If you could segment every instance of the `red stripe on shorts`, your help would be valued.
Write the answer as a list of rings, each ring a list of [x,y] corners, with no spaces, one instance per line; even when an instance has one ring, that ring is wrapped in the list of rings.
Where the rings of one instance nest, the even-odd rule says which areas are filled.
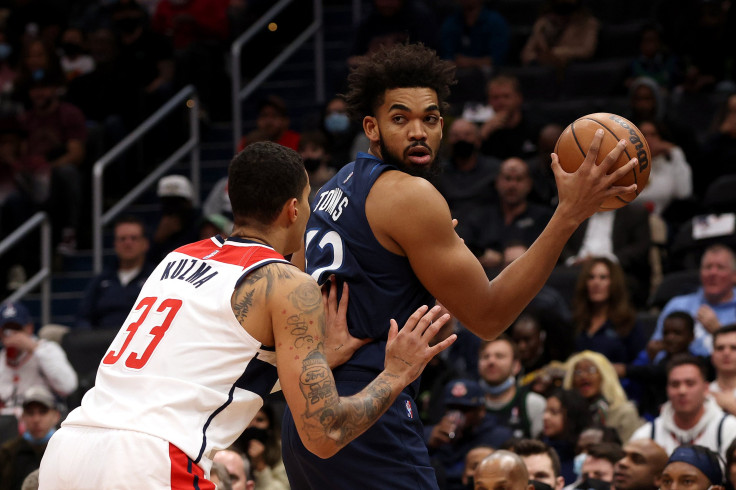
[[[172,490],[188,490],[192,489],[201,490],[216,490],[215,484],[204,478],[204,472],[202,468],[195,464],[178,448],[170,443],[169,446],[169,451],[171,466],[171,486]]]

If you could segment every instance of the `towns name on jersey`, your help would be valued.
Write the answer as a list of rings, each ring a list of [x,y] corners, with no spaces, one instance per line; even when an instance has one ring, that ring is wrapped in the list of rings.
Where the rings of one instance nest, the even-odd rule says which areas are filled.
[[[161,280],[168,279],[178,279],[193,284],[195,288],[199,288],[203,284],[218,274],[217,271],[205,276],[210,270],[211,266],[202,261],[189,258],[191,259],[182,259],[169,262],[162,273]]]
[[[340,216],[349,203],[348,199],[340,188],[334,188],[334,189],[321,193],[318,201],[314,209],[315,211],[323,211],[329,214],[335,222]]]

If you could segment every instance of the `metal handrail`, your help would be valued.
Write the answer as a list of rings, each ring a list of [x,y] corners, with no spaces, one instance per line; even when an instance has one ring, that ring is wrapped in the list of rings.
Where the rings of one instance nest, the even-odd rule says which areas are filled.
[[[37,285],[41,284],[41,325],[49,323],[50,319],[51,286],[50,282],[51,272],[51,227],[47,214],[39,211],[17,229],[0,242],[0,255],[2,255],[33,230],[40,226],[41,230],[40,270],[4,300],[2,302],[12,302],[17,301],[33,290]]]
[[[325,101],[324,86],[324,69],[325,65],[324,54],[324,37],[322,29],[322,0],[313,0],[314,20],[300,35],[285,48],[262,70],[246,86],[241,88],[241,55],[243,45],[252,38],[276,15],[295,0],[281,0],[274,5],[248,29],[235,40],[231,46],[231,74],[233,122],[233,151],[237,152],[239,140],[242,136],[242,103],[249,96],[280,66],[313,35],[315,36],[314,51],[315,77],[315,97],[317,102],[321,103]]]
[[[154,185],[163,174],[188,154],[190,155],[190,172],[194,195],[194,205],[198,204],[200,184],[200,163],[199,146],[200,140],[198,119],[199,105],[195,89],[191,84],[182,89],[167,102],[98,160],[93,166],[93,270],[97,275],[102,269],[103,227],[111,222],[129,205],[149,188]],[[190,132],[189,138],[153,171],[106,212],[103,215],[103,177],[105,168],[115,161],[118,157],[185,101],[189,110]]]

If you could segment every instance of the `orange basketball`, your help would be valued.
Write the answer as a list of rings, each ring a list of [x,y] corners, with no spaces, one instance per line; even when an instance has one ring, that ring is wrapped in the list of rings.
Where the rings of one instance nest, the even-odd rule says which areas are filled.
[[[626,186],[637,183],[637,191],[620,195],[608,199],[602,203],[600,210],[610,210],[622,207],[633,201],[640,192],[645,188],[649,178],[651,163],[651,153],[646,140],[638,128],[628,120],[618,115],[607,113],[595,113],[581,117],[568,126],[562,133],[557,142],[554,151],[559,157],[560,164],[565,171],[574,172],[582,163],[589,148],[596,131],[600,129],[604,129],[604,134],[599,152],[597,157],[596,164],[600,164],[607,155],[617,144],[619,140],[625,139],[627,144],[623,152],[611,168],[609,174],[635,157],[639,163],[630,173],[617,181],[615,185]]]

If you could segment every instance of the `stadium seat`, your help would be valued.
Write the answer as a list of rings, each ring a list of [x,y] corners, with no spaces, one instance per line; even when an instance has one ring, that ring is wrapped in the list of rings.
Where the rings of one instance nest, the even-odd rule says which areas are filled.
[[[700,285],[699,271],[695,269],[673,272],[664,275],[659,285],[654,292],[649,302],[651,307],[661,310],[668,301],[676,296],[692,293],[697,290]]]

